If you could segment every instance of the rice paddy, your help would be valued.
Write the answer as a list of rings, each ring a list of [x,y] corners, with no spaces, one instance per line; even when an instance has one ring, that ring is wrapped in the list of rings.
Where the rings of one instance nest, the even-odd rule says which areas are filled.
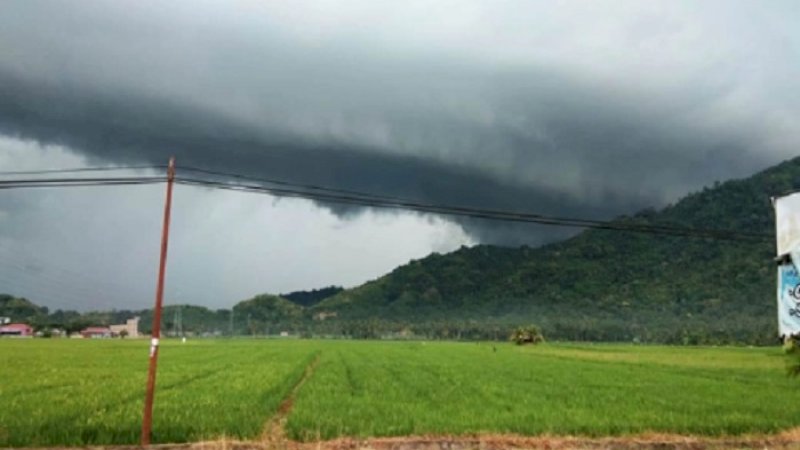
[[[285,411],[285,434],[293,440],[310,441],[340,437],[489,434],[615,436],[649,431],[714,436],[773,433],[800,425],[800,381],[786,377],[780,348],[686,347],[557,344],[523,347],[494,343],[267,340],[215,340],[165,341],[161,348],[152,442],[189,442],[216,438],[259,439],[281,406],[291,396],[290,408]],[[0,446],[93,445],[138,443],[147,366],[147,340],[26,340],[0,339]],[[312,363],[303,384],[293,391]]]

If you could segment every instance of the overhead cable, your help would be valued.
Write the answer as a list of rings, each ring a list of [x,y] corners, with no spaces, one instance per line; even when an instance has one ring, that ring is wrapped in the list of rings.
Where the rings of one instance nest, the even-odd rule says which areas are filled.
[[[256,185],[237,184],[191,178],[177,177],[176,182],[181,184],[207,187],[226,190],[267,194],[277,196],[306,198],[319,201],[379,208],[404,209],[422,212],[503,221],[530,223],[547,225],[638,232],[676,236],[706,238],[729,240],[761,240],[771,238],[771,235],[725,230],[669,227],[654,225],[624,223],[617,221],[603,221],[549,217],[544,215],[439,205],[405,201],[384,201],[368,197],[339,195],[320,192],[312,192],[294,189],[275,188]]]
[[[130,166],[120,166],[98,167],[84,167],[74,168],[52,169],[29,170],[23,171],[0,171],[0,176],[34,175],[45,174],[71,173],[92,172],[104,172],[128,170],[164,169],[167,166],[161,165],[132,165]]]
[[[34,188],[53,188],[70,187],[93,186],[130,185],[152,184],[165,182],[166,178],[162,176],[154,177],[114,177],[92,178],[71,178],[27,179],[0,180],[0,190],[9,189]]]
[[[428,203],[396,197],[378,195],[317,185],[300,184],[279,180],[264,179],[192,167],[187,169],[182,167],[178,170],[187,170],[212,176],[234,178],[234,182],[179,176],[174,180],[180,184],[243,192],[250,192],[278,196],[303,198],[323,202],[379,208],[412,210],[419,212],[500,221],[530,223],[543,225],[625,231],[673,236],[705,238],[725,240],[751,241],[773,239],[773,235],[744,231],[694,228],[670,225],[635,223],[617,220],[611,221],[542,215],[534,213]],[[137,185],[160,183],[167,181],[165,176],[134,177],[60,178],[33,178],[0,180],[0,190],[30,188],[46,188]],[[253,180],[260,184],[244,184],[239,180]],[[88,171],[96,171],[102,168],[82,168]],[[265,184],[277,185],[282,187],[265,186]],[[81,169],[63,169],[73,171]]]
[[[415,200],[399,197],[378,195],[351,190],[346,190],[317,185],[310,185],[279,181],[236,174],[190,167],[181,166],[180,170],[186,170],[219,176],[224,176],[239,180],[248,180],[297,188],[340,194],[353,195],[360,198],[387,200],[399,202],[398,207],[404,206],[412,206],[437,207],[441,205],[426,205]],[[558,216],[551,216],[526,212],[479,208],[481,212],[486,214],[522,216],[532,219],[540,219],[544,221],[560,221],[569,222],[577,226],[607,225],[609,221]],[[734,233],[740,236],[748,236],[760,239],[772,238],[772,236],[761,233],[756,233],[745,231],[737,231],[714,229],[703,229],[704,232],[717,234]],[[671,232],[682,233],[688,230],[693,231],[698,229],[664,224],[645,225],[649,229]],[[447,205],[446,209],[468,213],[474,212],[477,208]],[[287,192],[284,190],[272,189],[276,195]],[[614,223],[619,225],[619,220]],[[630,224],[626,226],[635,226]]]
[[[230,178],[238,180],[252,181],[261,183],[299,188],[310,190],[336,193],[343,194],[356,195],[360,197],[364,197],[388,200],[406,201],[407,200],[399,197],[368,193],[313,184],[302,184],[268,178],[249,176],[227,172],[204,169],[190,166],[180,166],[177,170],[195,172],[203,174]]]

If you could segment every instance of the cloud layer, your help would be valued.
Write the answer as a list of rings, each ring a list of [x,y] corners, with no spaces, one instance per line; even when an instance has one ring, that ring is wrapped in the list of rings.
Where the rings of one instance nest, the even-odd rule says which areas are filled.
[[[129,7],[110,2],[14,2],[2,19],[0,70],[0,131],[7,135],[63,145],[105,162],[163,162],[168,154],[176,154],[181,162],[245,173],[462,205],[531,210],[550,214],[608,217],[666,201],[718,179],[743,175],[790,155],[799,133],[790,126],[798,116],[796,95],[790,88],[797,70],[787,59],[796,56],[797,35],[784,14],[797,12],[793,4],[720,4],[609,2],[599,6],[526,2],[491,5],[475,2],[440,3],[431,10],[420,2],[391,6],[362,2],[334,6],[324,1],[287,6],[242,1],[234,7],[213,2],[180,2],[161,10],[146,4]],[[506,227],[466,220],[465,229],[483,241],[500,243],[537,242],[553,238],[543,229],[509,234]]]
[[[163,163],[173,153],[181,164],[455,205],[527,211],[564,216],[609,218],[645,207],[663,205],[714,181],[745,175],[794,155],[800,141],[797,124],[800,117],[798,5],[792,2],[556,2],[546,1],[334,2],[189,1],[125,4],[99,0],[82,2],[22,0],[6,2],[0,20],[0,131],[6,142],[33,142],[65,149],[90,164]],[[569,235],[573,230],[447,218],[476,242],[535,245]],[[319,205],[342,218],[353,218],[365,210]],[[32,207],[30,203],[4,199],[6,213]]]

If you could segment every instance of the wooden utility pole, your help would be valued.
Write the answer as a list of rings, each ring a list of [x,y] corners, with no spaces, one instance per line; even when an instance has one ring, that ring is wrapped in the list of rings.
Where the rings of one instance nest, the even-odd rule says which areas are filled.
[[[170,157],[167,173],[167,185],[165,206],[164,210],[159,270],[158,275],[152,330],[152,336],[149,357],[149,366],[141,434],[141,446],[150,445],[153,405],[159,345],[162,309],[169,232],[172,192],[175,174],[175,157]]]

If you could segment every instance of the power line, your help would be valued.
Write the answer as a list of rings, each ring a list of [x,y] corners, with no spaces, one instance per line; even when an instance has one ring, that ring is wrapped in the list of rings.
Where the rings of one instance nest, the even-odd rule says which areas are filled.
[[[255,177],[232,173],[205,169],[189,166],[180,166],[178,171],[189,171],[198,173],[223,177],[227,177],[239,180],[251,181],[282,186],[294,187],[298,188],[343,194],[356,195],[362,197],[374,198],[385,200],[406,201],[408,200],[399,197],[376,194],[370,194],[356,191],[313,184],[302,184],[267,178]]]
[[[109,186],[149,184],[161,183],[166,181],[165,177],[161,176],[153,177],[113,177],[91,178],[45,178],[0,180],[0,189],[42,188],[80,187],[91,186]]]
[[[277,196],[302,198],[325,202],[379,208],[402,209],[420,212],[500,221],[530,223],[543,225],[624,231],[686,237],[693,237],[726,240],[760,240],[773,239],[772,235],[745,231],[692,228],[653,224],[642,224],[553,216],[523,212],[427,203],[396,197],[390,197],[317,185],[297,184],[279,180],[263,179],[234,174],[191,167],[187,170],[209,175],[230,177],[237,179],[236,183],[198,178],[176,177],[176,183],[243,192],[267,194]],[[134,177],[64,178],[36,178],[0,180],[0,190],[27,188],[53,188],[87,186],[112,186],[162,183],[167,180],[164,176]],[[285,187],[273,187],[241,183],[239,180],[255,180],[261,183],[276,184]],[[95,171],[103,168],[83,168],[89,171]],[[155,167],[151,166],[130,166],[135,167]],[[63,169],[73,171],[81,169]]]
[[[96,167],[83,167],[75,168],[53,169],[47,169],[23,171],[0,171],[0,176],[32,175],[47,174],[70,173],[93,172],[104,172],[109,171],[132,170],[161,169],[167,167],[163,165],[132,165],[130,166]]]
[[[423,212],[474,217],[488,219],[536,223],[540,224],[621,230],[628,231],[660,232],[660,234],[683,235],[696,235],[701,234],[708,237],[721,238],[729,237],[736,238],[748,237],[759,238],[770,237],[766,235],[757,235],[753,233],[741,233],[725,230],[680,229],[676,228],[584,220],[585,219],[572,219],[556,218],[538,215],[491,210],[403,202],[397,203],[387,203],[375,202],[370,199],[318,194],[292,190],[269,188],[257,186],[233,185],[202,180],[196,180],[178,179],[183,184],[191,184],[207,186],[230,190],[267,193],[272,195],[297,197],[341,203],[354,204],[363,206],[410,209]]]
[[[760,240],[773,237],[771,235],[725,230],[683,228],[599,221],[583,219],[572,219],[552,217],[534,214],[449,206],[403,201],[383,201],[367,197],[351,196],[312,192],[291,189],[275,188],[253,185],[234,184],[215,181],[178,177],[175,182],[181,184],[207,187],[226,190],[267,194],[277,196],[296,197],[329,202],[381,208],[404,209],[422,212],[493,220],[547,225],[637,232],[685,237],[694,237],[727,240]]]
[[[305,189],[310,189],[337,194],[353,195],[361,199],[375,199],[399,202],[398,207],[408,206],[419,207],[436,207],[440,205],[426,205],[414,200],[398,197],[377,195],[351,190],[337,189],[319,185],[307,185],[247,176],[236,174],[190,167],[181,167],[181,169],[219,176],[227,176],[238,180],[242,179]],[[586,219],[558,216],[549,216],[524,212],[512,211],[505,211],[481,208],[475,208],[449,205],[444,208],[467,215],[475,213],[476,209],[485,214],[521,216],[531,219],[539,219],[552,225],[560,225],[550,221],[569,222],[566,226],[585,227],[600,226],[604,227],[612,222],[600,220]],[[687,231],[708,233],[712,233],[716,236],[723,234],[734,234],[738,236],[747,236],[759,239],[772,239],[771,235],[751,232],[713,229],[699,229],[657,224],[646,225],[626,224],[621,224],[617,221],[614,228],[619,230],[623,225],[627,229],[644,227],[648,230],[657,230],[681,235]],[[273,195],[288,195],[287,190],[273,189]],[[328,200],[339,202],[342,198]],[[296,193],[293,189],[291,193]]]

